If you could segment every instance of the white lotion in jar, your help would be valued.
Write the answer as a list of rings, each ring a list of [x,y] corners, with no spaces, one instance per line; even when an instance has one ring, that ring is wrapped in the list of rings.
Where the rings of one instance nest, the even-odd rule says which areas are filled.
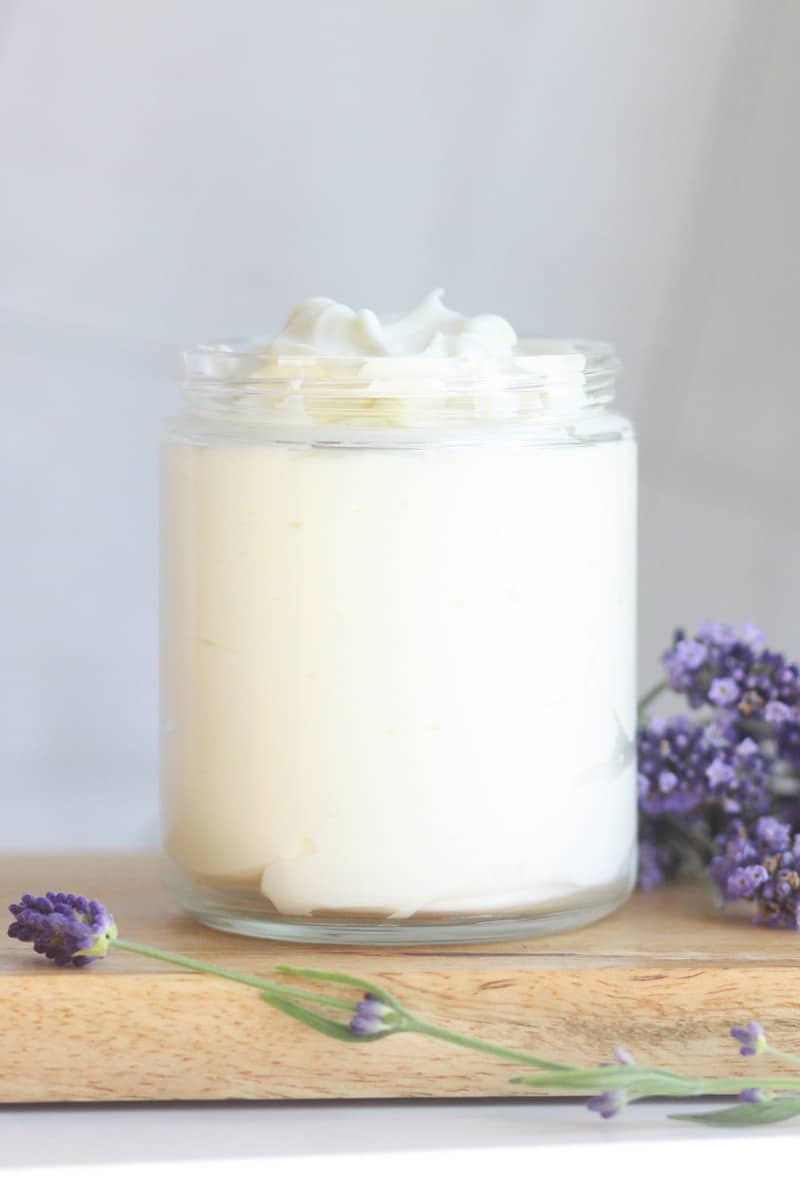
[[[300,307],[272,343],[249,344],[225,379],[240,405],[215,435],[213,417],[169,440],[164,453],[164,776],[166,849],[184,873],[215,888],[256,889],[277,915],[371,922],[532,914],[628,891],[636,827],[634,755],[635,446],[621,418],[594,414],[572,346],[522,354],[509,323],[498,317],[465,318],[446,310],[436,292],[407,318],[382,319],[321,300]],[[291,431],[258,418],[260,381],[273,388],[270,414],[291,413]],[[536,387],[536,358],[564,364],[548,387]],[[519,397],[504,383],[505,373],[517,366]]]

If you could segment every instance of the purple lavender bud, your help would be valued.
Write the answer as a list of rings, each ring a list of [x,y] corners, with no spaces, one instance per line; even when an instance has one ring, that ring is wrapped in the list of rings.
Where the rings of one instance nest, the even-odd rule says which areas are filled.
[[[768,1098],[766,1093],[762,1089],[755,1087],[749,1087],[742,1090],[739,1094],[740,1101],[747,1103],[759,1103],[763,1102]]]
[[[726,897],[731,900],[740,899],[749,899],[754,896],[759,886],[767,880],[768,874],[765,868],[759,864],[747,867],[739,867],[732,871],[728,877],[726,888]]]
[[[762,1026],[754,1020],[749,1020],[745,1026],[733,1026],[730,1032],[733,1038],[740,1043],[739,1053],[746,1057],[755,1056],[763,1052],[767,1046],[767,1040]]]
[[[381,1021],[376,1019],[359,1016],[354,1016],[349,1025],[350,1032],[359,1036],[370,1036],[384,1031],[389,1028]]]
[[[697,669],[704,663],[707,657],[707,648],[700,642],[693,639],[685,639],[676,646],[675,653],[677,660],[683,665],[691,669]]]
[[[730,707],[734,705],[739,697],[740,691],[734,679],[729,677],[714,679],[709,687],[708,698],[712,704],[722,707]]]
[[[718,647],[725,647],[734,644],[736,640],[736,633],[733,627],[729,624],[718,622],[705,622],[700,625],[704,636]]]
[[[779,726],[783,724],[791,718],[791,710],[788,705],[781,701],[777,700],[772,700],[767,703],[764,709],[764,718],[769,722]]]
[[[716,757],[706,769],[706,776],[712,788],[727,787],[736,781],[736,771],[730,764],[726,763],[722,757]]]
[[[384,1019],[392,1014],[392,1009],[367,992],[363,999],[355,1005],[355,1014],[349,1025],[350,1032],[359,1036],[369,1036],[390,1030],[392,1027],[391,1023],[387,1023]]]
[[[791,825],[780,822],[773,816],[762,816],[755,824],[755,835],[764,845],[767,850],[776,851],[783,851],[788,849],[791,841]]]
[[[621,1047],[616,1047],[613,1052],[613,1056],[617,1063],[621,1065],[634,1065],[635,1060],[629,1051]]]
[[[718,750],[728,750],[734,735],[730,721],[722,718],[718,714],[702,732],[702,746]]]
[[[604,1119],[608,1119],[618,1114],[626,1107],[629,1098],[626,1090],[617,1089],[604,1092],[598,1096],[590,1098],[585,1106],[591,1111],[595,1112]]]
[[[107,955],[110,941],[117,937],[117,929],[113,918],[98,901],[71,894],[49,892],[40,898],[25,893],[19,903],[10,905],[9,910],[15,918],[8,930],[8,936],[32,944],[35,952],[43,954],[57,965],[85,966]]]
[[[790,902],[794,899],[797,886],[797,882],[798,878],[797,873],[792,866],[788,866],[778,871],[774,880],[774,895],[777,900],[784,903]]]
[[[739,756],[745,758],[758,753],[758,745],[751,737],[744,737],[735,748],[735,753]]]
[[[658,785],[659,791],[663,794],[667,794],[673,791],[677,785],[678,781],[678,776],[673,772],[667,770],[660,772],[658,779]]]

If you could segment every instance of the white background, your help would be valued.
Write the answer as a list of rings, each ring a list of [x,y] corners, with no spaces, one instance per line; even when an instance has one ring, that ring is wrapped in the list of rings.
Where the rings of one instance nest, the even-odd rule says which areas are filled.
[[[793,0],[185,0],[7,0],[0,5],[0,376],[3,399],[0,633],[4,711],[0,727],[2,850],[30,845],[118,846],[153,838],[156,818],[157,670],[156,444],[161,417],[172,410],[176,347],[204,337],[275,329],[292,303],[309,294],[330,294],[358,307],[405,308],[438,283],[456,308],[503,313],[524,333],[608,337],[627,364],[622,403],[638,423],[642,443],[641,632],[643,683],[675,622],[752,617],[778,646],[800,656],[798,413],[800,4]]]

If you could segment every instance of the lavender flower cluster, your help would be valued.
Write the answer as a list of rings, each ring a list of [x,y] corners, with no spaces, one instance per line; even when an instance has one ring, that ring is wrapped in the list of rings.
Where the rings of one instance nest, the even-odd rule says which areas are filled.
[[[791,825],[771,816],[763,816],[751,827],[738,820],[732,822],[715,840],[715,852],[709,865],[709,873],[719,886],[724,896],[729,899],[749,899],[756,900],[759,918],[766,924],[795,929],[800,928],[800,834],[794,833]]]
[[[685,695],[692,709],[708,705],[737,718],[766,724],[776,739],[779,754],[800,767],[800,665],[788,662],[784,656],[768,650],[763,632],[747,623],[739,634],[728,624],[703,622],[695,637],[688,637],[682,629],[675,632],[672,645],[662,658],[668,683],[674,692]]]
[[[43,896],[23,895],[20,902],[9,905],[9,910],[14,918],[8,929],[8,936],[33,945],[35,952],[43,954],[57,965],[86,966],[107,954],[109,942],[118,935],[113,917],[100,902],[69,893],[48,892]]]
[[[728,625],[705,622],[693,637],[678,629],[662,660],[668,689],[685,697],[690,708],[707,710],[699,719],[682,714],[669,720],[653,717],[638,730],[638,778],[640,817],[639,884],[647,891],[675,876],[691,861],[702,863],[726,900],[745,899],[755,901],[758,918],[771,925],[800,928],[800,666],[769,649],[762,632],[749,623],[738,633]]]

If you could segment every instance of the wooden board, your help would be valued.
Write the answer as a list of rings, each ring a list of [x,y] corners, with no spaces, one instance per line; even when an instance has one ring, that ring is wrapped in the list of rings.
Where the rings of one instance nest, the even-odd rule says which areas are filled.
[[[800,936],[753,927],[748,910],[717,912],[702,887],[680,886],[647,896],[638,893],[622,911],[592,927],[535,941],[481,946],[348,949],[270,943],[211,931],[178,912],[162,892],[157,859],[140,855],[66,858],[0,858],[0,902],[52,888],[87,893],[104,901],[115,913],[121,936],[247,972],[266,975],[280,962],[350,971],[385,983],[415,1014],[465,1033],[505,1043],[549,1058],[589,1065],[605,1060],[616,1044],[662,1068],[717,1074],[758,1069],[739,1058],[728,1032],[731,1024],[757,1016],[780,1046],[800,1054]],[[25,1102],[249,1098],[464,1097],[520,1095],[508,1081],[515,1068],[468,1051],[413,1035],[398,1035],[367,1046],[333,1042],[265,1006],[250,989],[117,952],[88,971],[54,968],[20,943],[0,942],[0,1102]]]

